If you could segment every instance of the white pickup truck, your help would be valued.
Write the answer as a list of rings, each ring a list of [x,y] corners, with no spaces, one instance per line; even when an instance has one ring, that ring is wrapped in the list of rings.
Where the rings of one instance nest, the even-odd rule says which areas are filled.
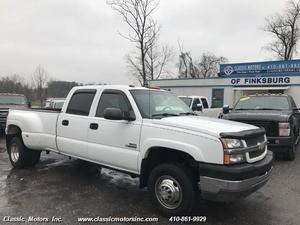
[[[189,108],[199,115],[217,118],[219,118],[220,115],[222,111],[222,108],[211,108],[208,101],[207,97],[203,96],[178,96],[182,101],[186,103]]]
[[[99,164],[99,165],[123,171],[134,176],[139,176],[141,187],[148,187],[154,202],[160,211],[166,215],[179,215],[188,213],[192,210],[199,194],[204,199],[216,201],[232,201],[253,192],[262,186],[269,180],[273,164],[273,154],[267,150],[265,131],[252,125],[212,118],[197,116],[180,100],[168,91],[127,86],[101,85],[103,86],[85,86],[73,88],[69,93],[61,112],[45,110],[10,110],[7,121],[6,132],[7,149],[12,165],[17,168],[23,168],[32,166],[38,163],[41,151],[51,151]]]

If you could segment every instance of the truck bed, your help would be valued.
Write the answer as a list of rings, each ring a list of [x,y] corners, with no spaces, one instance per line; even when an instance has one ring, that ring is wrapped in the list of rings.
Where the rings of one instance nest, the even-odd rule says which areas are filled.
[[[7,117],[7,122],[9,125],[12,121],[20,127],[22,131],[23,140],[26,146],[32,149],[48,149],[53,151],[57,151],[56,138],[56,125],[57,121],[60,111],[51,109],[52,110],[46,109],[37,108],[35,109],[9,110],[8,119]],[[31,124],[34,123],[34,126]]]

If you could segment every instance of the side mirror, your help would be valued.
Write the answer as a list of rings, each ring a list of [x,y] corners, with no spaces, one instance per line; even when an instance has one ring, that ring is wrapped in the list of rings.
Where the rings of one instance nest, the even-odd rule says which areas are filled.
[[[104,111],[104,118],[110,120],[121,120],[134,121],[136,118],[133,112],[122,112],[121,109],[117,108],[106,108]]]
[[[198,103],[196,108],[198,112],[199,111],[202,111],[203,107],[201,103]]]
[[[228,105],[224,105],[223,108],[223,114],[228,114],[230,109],[229,110],[229,106]]]
[[[104,111],[104,118],[110,120],[122,120],[124,119],[123,114],[121,110],[122,109],[116,108],[106,108]]]

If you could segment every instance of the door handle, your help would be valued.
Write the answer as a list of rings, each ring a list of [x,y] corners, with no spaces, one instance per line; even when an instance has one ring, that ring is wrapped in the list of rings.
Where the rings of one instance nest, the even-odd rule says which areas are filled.
[[[63,126],[68,126],[69,125],[69,121],[67,120],[63,120],[62,123]]]
[[[98,124],[96,123],[91,123],[90,125],[90,129],[97,130],[98,128]]]

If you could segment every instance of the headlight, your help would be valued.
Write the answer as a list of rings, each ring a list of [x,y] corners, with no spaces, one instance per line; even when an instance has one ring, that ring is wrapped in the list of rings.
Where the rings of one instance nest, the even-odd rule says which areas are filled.
[[[242,148],[243,146],[242,141],[238,139],[224,138],[222,138],[221,141],[224,149],[229,149]]]
[[[279,123],[279,136],[289,136],[290,134],[290,123]]]
[[[224,164],[226,165],[240,163],[245,162],[246,160],[245,154],[235,154],[235,149],[242,148],[244,147],[242,141],[238,139],[224,138],[222,138],[221,141],[223,146],[224,152]]]

